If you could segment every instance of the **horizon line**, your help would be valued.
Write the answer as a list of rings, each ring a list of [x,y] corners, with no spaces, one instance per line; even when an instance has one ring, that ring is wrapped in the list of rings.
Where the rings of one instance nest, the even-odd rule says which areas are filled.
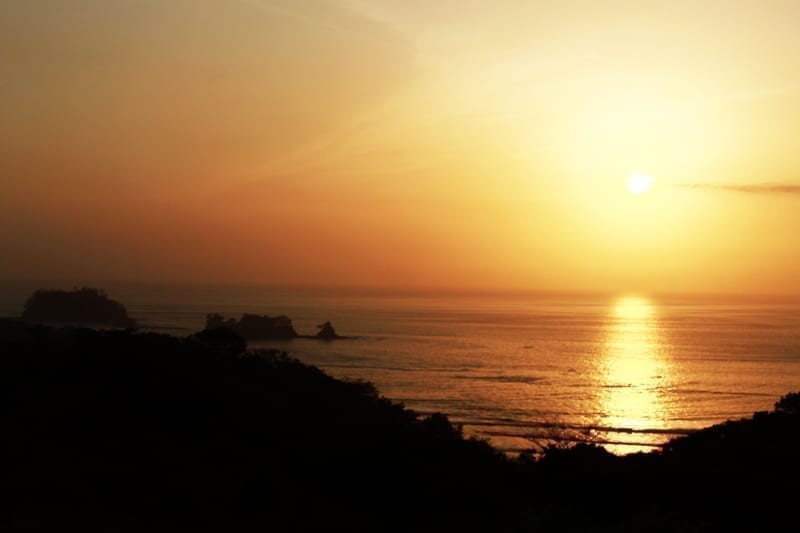
[[[588,297],[619,297],[636,295],[646,297],[656,297],[761,298],[792,300],[800,300],[800,293],[750,292],[723,290],[672,290],[633,288],[603,289],[584,289],[528,287],[454,286],[323,284],[249,282],[235,282],[195,280],[141,280],[107,279],[89,283],[77,283],[73,280],[43,279],[16,279],[0,278],[0,284],[20,287],[37,285],[36,288],[51,289],[67,289],[76,287],[113,288],[154,287],[231,289],[238,290],[267,290],[304,293],[316,292],[329,295],[347,293],[351,295],[366,294],[401,296],[405,295],[422,296],[538,296]]]

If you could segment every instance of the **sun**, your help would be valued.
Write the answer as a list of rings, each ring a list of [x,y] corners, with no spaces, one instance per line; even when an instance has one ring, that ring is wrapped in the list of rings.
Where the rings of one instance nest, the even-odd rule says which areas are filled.
[[[650,189],[653,179],[646,175],[639,173],[635,173],[628,179],[628,188],[631,193],[635,195],[641,195]]]

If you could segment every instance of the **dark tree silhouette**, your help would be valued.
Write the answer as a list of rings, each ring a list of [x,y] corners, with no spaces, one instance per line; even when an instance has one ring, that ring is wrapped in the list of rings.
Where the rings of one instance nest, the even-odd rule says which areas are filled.
[[[783,395],[775,405],[775,411],[777,412],[795,415],[800,414],[800,393],[796,392]]]

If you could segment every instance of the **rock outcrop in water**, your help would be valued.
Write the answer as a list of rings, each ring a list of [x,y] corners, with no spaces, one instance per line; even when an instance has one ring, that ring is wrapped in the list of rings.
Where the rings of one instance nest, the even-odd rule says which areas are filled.
[[[271,317],[267,315],[244,314],[239,320],[232,318],[226,318],[216,313],[207,314],[205,332],[221,329],[229,330],[247,340],[286,340],[298,338],[325,340],[347,339],[352,338],[339,335],[335,330],[331,322],[326,322],[317,326],[319,330],[316,335],[301,335],[297,333],[292,324],[292,320],[286,316]]]
[[[94,288],[76,288],[71,291],[41,289],[34,292],[27,300],[22,315],[22,319],[28,322],[39,323],[88,325],[121,328],[131,328],[136,327],[136,322],[129,317],[126,309],[120,302],[110,299],[103,290]]]
[[[212,330],[220,328],[225,328],[231,330],[245,339],[252,340],[293,339],[299,337],[292,324],[291,319],[285,316],[272,317],[265,315],[245,314],[238,320],[231,318],[227,319],[216,313],[207,314],[205,330]]]
[[[317,326],[319,330],[315,337],[315,338],[323,340],[328,340],[341,339],[346,338],[337,334],[332,324],[329,321],[324,323]]]

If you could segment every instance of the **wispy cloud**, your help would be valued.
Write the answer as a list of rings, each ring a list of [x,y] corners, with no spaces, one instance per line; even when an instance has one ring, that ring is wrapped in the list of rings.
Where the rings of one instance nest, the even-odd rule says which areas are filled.
[[[768,183],[734,184],[700,183],[685,183],[678,186],[689,189],[712,191],[720,191],[744,193],[755,194],[800,194],[800,184]]]
[[[790,95],[800,92],[800,80],[792,80],[781,85],[765,87],[755,90],[730,94],[727,99],[728,101],[741,103],[762,100]]]
[[[379,45],[400,52],[408,52],[410,48],[408,43],[398,38],[396,34],[387,32],[388,26],[371,24],[367,22],[378,22],[377,18],[372,18],[348,5],[348,7],[338,5],[335,1],[327,1],[305,4],[288,0],[239,0],[241,3],[255,7],[264,13],[285,18],[305,25],[335,32],[341,36],[371,45]]]

